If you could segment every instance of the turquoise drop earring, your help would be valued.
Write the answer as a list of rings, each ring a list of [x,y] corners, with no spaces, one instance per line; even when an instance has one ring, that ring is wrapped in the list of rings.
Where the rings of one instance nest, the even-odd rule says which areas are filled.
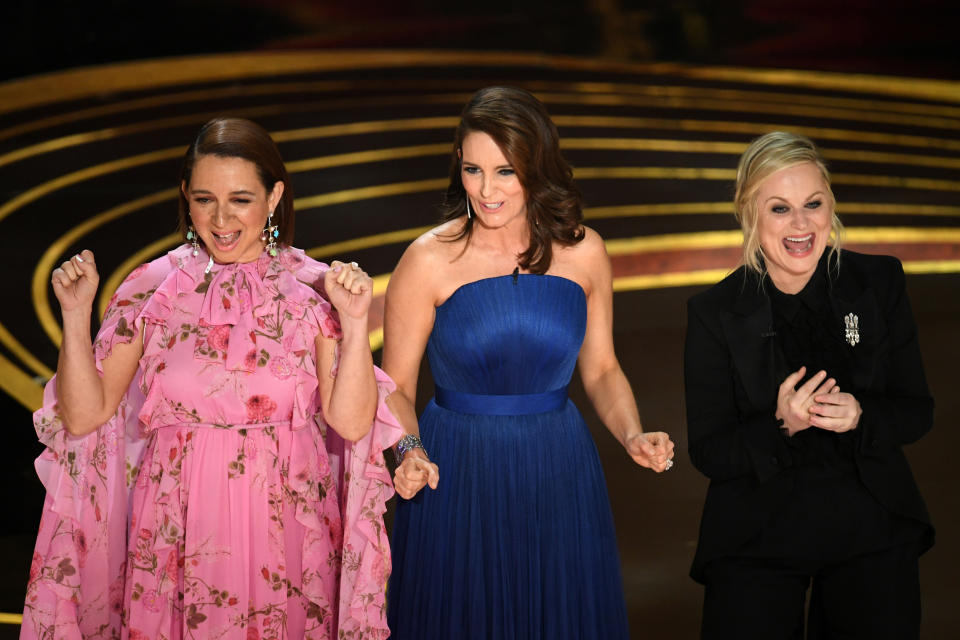
[[[273,257],[277,256],[277,246],[276,242],[279,237],[279,233],[278,226],[272,224],[272,220],[273,212],[271,211],[268,215],[266,226],[262,232],[261,239],[267,243],[266,248],[270,256]]]

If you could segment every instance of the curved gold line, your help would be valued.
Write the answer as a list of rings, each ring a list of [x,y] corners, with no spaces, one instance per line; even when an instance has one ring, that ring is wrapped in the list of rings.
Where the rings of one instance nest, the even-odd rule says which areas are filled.
[[[177,189],[173,188],[157,192],[117,206],[86,220],[75,226],[51,244],[43,253],[34,270],[31,285],[31,295],[35,312],[42,329],[59,349],[62,338],[62,331],[54,316],[50,304],[48,292],[48,280],[56,262],[65,252],[67,248],[79,240],[82,236],[105,223],[123,216],[130,212],[177,197]]]
[[[314,81],[305,83],[301,82],[265,83],[187,91],[170,94],[157,95],[72,111],[20,124],[0,131],[0,141],[11,137],[73,122],[143,109],[231,97],[248,97],[298,92],[317,92],[343,90],[355,88],[357,83],[350,81]]]
[[[103,318],[110,301],[124,279],[139,265],[147,262],[149,258],[172,248],[181,241],[180,233],[172,233],[148,244],[134,253],[120,264],[103,283],[98,299],[98,318]],[[49,306],[49,298],[46,302]]]
[[[72,147],[161,129],[192,125],[198,126],[204,122],[224,114],[224,110],[218,110],[167,118],[155,119],[143,122],[68,135],[34,144],[0,155],[0,167],[45,153],[66,149]],[[328,108],[334,105],[329,101],[319,104],[299,103],[295,105],[273,105],[232,109],[228,113],[234,116],[253,118],[260,116],[313,111],[320,107]],[[351,124],[367,124],[365,123],[350,123],[342,126],[315,127],[304,131],[323,129],[333,131],[335,135],[345,135]],[[411,98],[404,100],[396,99],[390,103],[404,103],[419,104],[424,103],[425,97]],[[370,100],[340,101],[352,104],[368,104]],[[461,102],[463,96],[450,96],[450,102]],[[456,126],[456,118],[444,118],[445,124],[452,120],[451,129]],[[438,120],[436,118],[410,120]],[[285,138],[275,138],[278,143]]]
[[[960,118],[960,108],[919,103],[898,102],[791,93],[755,91],[750,90],[620,83],[531,81],[524,85],[532,91],[549,92],[571,91],[586,93],[635,94],[659,98],[672,97],[721,99],[741,103],[753,101],[851,109],[864,112],[881,111],[898,114],[909,113],[950,118]],[[22,134],[72,122],[142,109],[230,97],[247,97],[293,93],[319,93],[342,90],[382,89],[382,80],[350,81],[274,82],[189,91],[148,97],[79,110],[36,120],[0,130],[0,141]],[[391,89],[449,89],[454,86],[466,90],[494,83],[475,80],[457,80],[402,79],[391,84]]]
[[[433,226],[422,226],[366,236],[316,247],[306,252],[311,258],[318,259],[328,257],[344,256],[355,251],[413,240],[430,230]]]
[[[732,204],[728,202],[690,202],[686,203],[659,203],[585,208],[584,215],[586,220],[661,215],[732,215]],[[307,251],[307,255],[315,259],[347,255],[351,252],[413,240],[429,230],[432,226],[423,226],[359,237],[316,247]],[[105,280],[99,298],[98,313],[101,318],[112,295],[126,276],[150,257],[172,248],[180,241],[180,236],[175,233],[159,239],[133,254],[116,268],[109,278]],[[960,207],[935,205],[882,203],[845,203],[840,206],[844,214],[929,216],[960,217]]]
[[[85,168],[42,183],[28,190],[0,206],[0,221],[14,211],[47,195],[58,189],[89,179],[147,164],[179,157],[187,150],[185,146],[164,149],[119,159]],[[278,141],[298,140],[339,135],[348,135],[379,132],[392,129],[414,129],[456,125],[457,118],[415,118],[396,121],[387,120],[364,122],[322,127],[313,127],[276,133],[273,138]]]
[[[729,247],[734,246],[740,246],[742,242],[742,234],[740,230],[726,230],[724,231],[708,231],[668,234],[612,239],[605,241],[608,254],[613,256],[654,251],[667,251]]]
[[[732,271],[728,269],[708,269],[687,272],[626,276],[618,277],[613,279],[613,288],[614,292],[699,285],[716,283],[728,275]]]
[[[960,272],[960,260],[942,260],[926,261],[919,260],[915,261],[907,261],[903,262],[903,267],[906,273],[915,274],[930,274],[953,273]]]
[[[36,374],[46,379],[52,377],[53,371],[46,366],[19,342],[9,331],[3,324],[0,324],[0,342],[18,359],[28,368]]]
[[[625,255],[655,251],[671,251],[697,249],[739,247],[742,242],[741,230],[726,230],[724,231],[705,231],[611,239],[606,241],[607,250],[610,255]],[[960,227],[931,227],[927,228],[905,227],[846,227],[845,232],[846,242],[853,244],[863,244],[868,243],[885,244],[960,243]]]
[[[820,148],[828,161],[839,160],[869,163],[888,164],[893,164],[960,169],[960,158],[950,158],[938,156],[871,151],[828,148]]]
[[[666,167],[655,166],[651,167],[574,167],[574,177],[579,180],[588,179],[679,179],[732,181],[736,176],[736,171],[732,169],[676,167]]]
[[[837,205],[838,214],[891,215],[923,216],[944,217],[960,217],[960,206],[915,204],[842,202]]]
[[[352,202],[358,200],[444,189],[448,183],[448,178],[438,178],[377,185],[344,190],[305,197],[298,200],[304,209],[321,207],[336,204]]]
[[[886,99],[864,99],[795,92],[791,93],[747,89],[666,85],[639,85],[627,83],[593,82],[558,83],[542,81],[531,81],[523,85],[531,91],[562,91],[564,86],[569,86],[571,90],[583,93],[636,94],[659,97],[712,98],[734,101],[757,101],[827,107],[865,111],[886,111],[892,113],[909,113],[950,118],[960,118],[960,108],[947,105],[938,105],[915,102],[894,101]]]
[[[148,163],[175,158],[184,151],[182,146],[141,154],[98,165],[64,175],[30,189],[0,207],[0,220],[16,210],[58,189],[84,180]],[[558,125],[639,128],[675,128],[689,130],[727,131],[727,126],[738,132],[761,133],[777,126],[761,127],[739,123],[683,120],[679,121],[639,118],[580,116],[557,116],[553,119]],[[274,134],[277,141],[299,140],[326,136],[378,132],[390,129],[413,129],[455,126],[457,118],[442,117],[376,121],[291,130]],[[865,132],[850,132],[842,130],[798,127],[793,130],[817,137],[836,139],[861,139],[865,141],[890,144],[937,145],[960,148],[960,141],[945,140]]]
[[[53,250],[61,251],[70,243],[64,244],[65,239],[69,237],[71,242],[90,229],[95,228],[104,222],[138,208],[129,202],[91,219],[77,227],[49,247],[35,269],[32,290],[34,304],[41,326],[55,345],[59,345],[62,333],[49,307],[48,293],[45,280],[60,252],[50,257]],[[727,169],[671,167],[585,167],[574,170],[577,179],[684,179],[731,180],[735,178],[735,171]],[[433,189],[442,189],[447,180],[441,178],[373,186],[328,193],[301,199],[301,208],[311,208],[369,198],[418,192]],[[447,147],[438,144],[342,154],[291,163],[294,171],[333,166],[338,164],[368,162],[387,157],[392,153],[404,157],[440,152]],[[837,183],[933,190],[960,190],[960,182],[955,181],[852,174],[835,174],[832,179]],[[122,167],[136,163],[148,162],[155,158],[168,158],[176,149],[166,149],[95,166],[51,181],[31,190],[35,195],[57,182],[69,184],[107,171],[105,167]],[[332,133],[332,127],[293,130],[283,133],[288,139],[300,136]],[[0,208],[0,220],[14,210],[15,199]],[[364,127],[377,126],[381,123],[353,123]],[[161,192],[166,194],[177,193],[174,189]],[[29,192],[18,197],[22,201]]]
[[[346,153],[294,161],[286,163],[288,172],[294,173],[341,166],[379,162],[406,158],[421,157],[432,155],[445,155],[450,153],[452,145],[445,143],[388,148]]]
[[[380,185],[328,193],[297,199],[295,206],[300,210],[359,200],[439,189],[446,185],[446,178]],[[584,211],[585,219],[593,219],[645,215],[730,214],[731,204],[723,202],[710,203],[670,203],[589,208]],[[577,171],[577,178],[651,178],[731,179],[732,170],[716,169],[712,170],[673,168],[628,168],[608,172],[608,168],[585,168]],[[930,205],[907,205],[856,203],[841,204],[841,210],[847,213],[857,213],[860,207],[863,213],[930,215],[953,216],[960,212],[959,208]],[[37,273],[47,273],[53,266],[40,263],[34,275],[34,304],[41,326],[58,347],[61,333],[50,309],[45,282],[40,294],[37,288]],[[417,230],[404,230],[346,241],[328,246],[336,248],[325,255],[371,247],[383,243],[398,242],[411,237],[407,235],[421,229],[414,237],[430,227],[424,227]],[[122,264],[123,276],[118,276],[118,268],[107,281],[112,285],[117,277],[116,286],[132,268],[127,264],[137,258],[133,267],[143,262],[139,252]],[[151,245],[158,252],[164,248],[170,248],[177,242],[176,235],[170,235]],[[88,220],[88,227],[93,228],[112,218],[101,218],[106,214],[99,214]],[[99,304],[101,317],[105,309],[104,297],[109,290],[108,302],[115,287],[104,287]],[[901,178],[891,178],[889,186],[903,186]],[[46,271],[40,271],[41,265],[49,267]]]
[[[185,147],[173,148],[140,154],[88,167],[45,182],[30,189],[0,206],[0,221],[16,210],[41,198],[61,188],[82,182],[89,179],[98,177],[137,166],[175,158],[184,153]]]
[[[839,184],[852,184],[866,186],[901,188],[916,190],[929,190],[960,191],[960,181],[950,180],[944,180],[910,177],[875,175],[834,173],[831,182]]]
[[[875,75],[792,70],[762,70],[733,67],[679,67],[675,72],[686,77],[701,79],[720,80],[727,82],[747,82],[757,84],[796,86],[807,88],[831,89],[849,93],[867,93],[903,96],[940,102],[960,102],[960,83],[954,81],[916,78],[912,79]]]
[[[848,120],[866,122],[903,124],[936,129],[960,129],[960,120],[942,117],[909,115],[900,113],[877,112],[792,104],[753,102],[741,100],[719,100],[713,97],[690,98],[682,96],[640,97],[618,94],[596,94],[585,96],[573,94],[537,93],[538,98],[546,104],[573,104],[610,107],[610,106],[650,107],[672,109],[718,111],[784,115],[835,120]]]
[[[689,202],[687,203],[653,203],[633,205],[622,205],[585,208],[583,212],[585,220],[645,216],[668,215],[726,214],[733,216],[733,204],[728,202]]]
[[[737,172],[733,169],[674,167],[661,167],[592,167],[574,168],[575,179],[677,179],[733,181]],[[960,181],[877,175],[834,173],[832,177],[833,184],[849,184],[880,187],[902,188],[914,190],[960,191]]]
[[[856,110],[804,105],[757,103],[740,99],[720,101],[710,97],[688,97],[680,95],[664,95],[636,97],[619,94],[598,94],[590,95],[544,92],[538,95],[545,103],[614,106],[622,105],[764,113],[771,113],[844,120],[892,123],[942,129],[960,129],[960,119],[928,116],[912,116],[899,113],[873,112],[861,109]],[[74,134],[41,142],[0,155],[0,167],[44,153],[131,134],[203,122],[222,113],[223,109],[213,111],[145,121],[121,126]],[[343,106],[360,103],[365,104],[375,103],[388,105],[433,103],[438,104],[462,103],[468,96],[457,93],[420,96],[370,96],[321,102],[317,104],[273,105],[248,107],[230,110],[234,114],[249,117],[272,114],[311,111],[319,107]]]
[[[908,244],[927,243],[960,243],[960,228],[956,227],[923,228],[909,227],[847,227],[844,232],[846,241],[853,243],[876,243],[889,244],[904,243]]]
[[[624,116],[599,116],[565,115],[554,115],[552,119],[558,127],[589,127],[659,129],[721,133],[739,133],[749,135],[761,135],[773,130],[785,130],[801,133],[817,140],[839,140],[923,148],[934,147],[955,151],[960,150],[960,140],[868,131],[857,131],[833,128],[805,126],[790,124],[683,119],[679,120]]]
[[[22,614],[0,613],[0,624],[22,624]]]
[[[638,73],[746,83],[840,90],[844,92],[892,95],[935,100],[939,102],[960,102],[960,83],[941,80],[790,70],[764,70],[730,67],[702,67],[671,63],[639,63],[527,53],[474,52],[429,50],[354,50],[329,52],[283,52],[228,54],[183,57],[106,65],[32,77],[0,84],[0,114],[54,102],[82,98],[97,94],[160,88],[173,85],[287,74],[352,69],[472,65],[495,66],[531,66],[570,70]]]
[[[713,231],[638,237],[627,239],[613,239],[606,242],[608,253],[612,256],[660,250],[678,250],[683,249],[738,246],[741,241],[740,231]],[[848,241],[852,243],[887,243],[960,242],[960,228],[927,228],[921,229],[906,227],[865,228],[850,227],[846,230]],[[729,271],[721,269],[715,269],[673,274],[661,274],[623,277],[615,280],[613,288],[617,291],[715,282]],[[960,271],[960,260],[954,261],[907,261],[904,267],[911,273],[940,273]],[[374,278],[374,295],[380,295],[384,293],[391,274],[381,274]],[[371,348],[375,349],[382,345],[382,333],[378,338],[374,330],[370,337]],[[322,246],[310,249],[310,253],[325,250]]]

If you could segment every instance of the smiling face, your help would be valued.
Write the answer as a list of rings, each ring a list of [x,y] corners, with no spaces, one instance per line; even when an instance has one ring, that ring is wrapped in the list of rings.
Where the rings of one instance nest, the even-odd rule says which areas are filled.
[[[769,276],[777,288],[786,293],[794,294],[801,291],[815,271],[819,260],[825,250],[830,234],[834,207],[827,183],[817,166],[809,161],[774,172],[760,184],[756,197],[758,234]]]
[[[182,189],[189,205],[190,218],[195,229],[210,255],[219,263],[252,262],[258,258],[264,247],[261,236],[269,213],[276,208],[284,189],[284,182],[277,182],[268,193],[253,163],[242,158],[205,155],[198,158],[193,167],[190,184],[183,184]]]
[[[484,132],[472,132],[464,137],[461,149],[461,177],[472,210],[478,223],[485,227],[494,228],[504,227],[511,223],[526,222],[526,194],[514,169],[492,137]]]

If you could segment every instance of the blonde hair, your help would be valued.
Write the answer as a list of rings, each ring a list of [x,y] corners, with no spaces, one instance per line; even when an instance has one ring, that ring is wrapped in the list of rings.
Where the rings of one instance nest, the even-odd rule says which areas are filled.
[[[756,196],[762,182],[778,171],[804,163],[814,164],[822,174],[833,209],[831,223],[831,254],[836,253],[842,245],[843,235],[843,226],[836,212],[836,200],[830,185],[830,174],[818,149],[812,141],[804,136],[784,131],[773,131],[753,140],[741,156],[738,164],[734,199],[735,215],[742,228],[743,238],[743,264],[761,276],[764,272],[763,252],[758,233],[759,213]]]

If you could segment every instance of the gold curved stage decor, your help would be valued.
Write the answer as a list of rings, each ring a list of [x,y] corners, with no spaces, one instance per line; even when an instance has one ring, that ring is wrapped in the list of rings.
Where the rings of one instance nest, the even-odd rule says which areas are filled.
[[[199,124],[220,113],[255,118],[273,132],[290,166],[299,215],[297,242],[317,258],[354,257],[386,279],[406,243],[431,226],[445,185],[451,134],[461,105],[475,88],[492,83],[523,85],[543,98],[561,130],[563,143],[589,206],[585,216],[608,240],[616,271],[616,291],[710,283],[737,264],[737,236],[728,203],[735,161],[749,139],[773,128],[787,128],[813,136],[824,146],[853,248],[899,254],[911,273],[958,272],[956,225],[960,226],[960,87],[951,82],[819,73],[621,63],[539,55],[408,51],[358,51],[354,52],[242,54],[128,63],[36,77],[0,85],[0,158],[4,187],[0,195],[0,232],[17,245],[3,256],[12,277],[3,283],[11,303],[0,314],[0,387],[29,409],[38,406],[42,383],[53,373],[61,329],[49,285],[50,270],[82,247],[94,249],[104,277],[98,312],[127,272],[178,243],[173,232],[178,161]],[[382,329],[374,325],[370,341],[377,347]]]
[[[699,288],[719,280],[739,263],[740,236],[730,206],[737,157],[751,138],[774,129],[790,129],[819,141],[829,162],[850,249],[898,255],[915,283],[955,287],[960,269],[960,83],[877,76],[621,62],[533,54],[368,50],[214,55],[128,63],[56,73],[0,84],[0,233],[4,239],[0,285],[6,303],[0,311],[0,390],[28,409],[39,407],[44,382],[54,373],[61,336],[58,311],[49,283],[51,269],[84,247],[95,251],[101,275],[98,317],[122,279],[139,264],[176,247],[176,195],[180,157],[202,123],[218,114],[254,118],[273,133],[289,166],[297,211],[297,245],[319,260],[358,260],[376,278],[370,342],[375,349],[382,344],[383,292],[405,245],[434,225],[447,180],[452,135],[460,109],[474,89],[495,83],[529,88],[545,102],[560,129],[563,147],[585,197],[587,222],[605,236],[614,271],[614,291],[632,301],[641,289],[652,299],[677,287]],[[21,622],[16,613],[0,613],[0,624]],[[631,555],[622,558],[628,576]]]

